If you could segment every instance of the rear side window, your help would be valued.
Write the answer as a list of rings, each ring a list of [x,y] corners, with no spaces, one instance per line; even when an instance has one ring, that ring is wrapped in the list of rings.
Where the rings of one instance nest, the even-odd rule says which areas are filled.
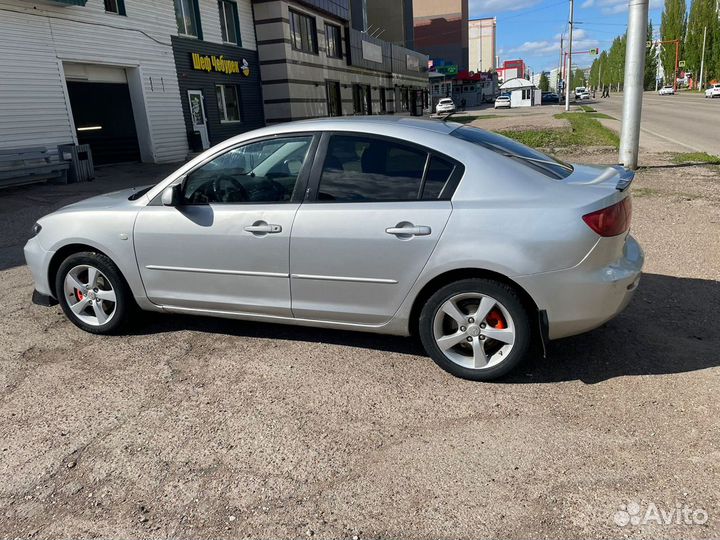
[[[330,139],[319,185],[318,199],[322,201],[351,202],[394,201],[417,200],[423,176],[428,153],[407,145],[376,138],[359,136],[333,135]]]
[[[476,144],[515,160],[553,179],[564,179],[572,173],[572,167],[554,158],[520,143],[511,139],[498,134],[464,125],[450,133],[451,136]]]
[[[423,200],[434,200],[440,198],[444,187],[449,180],[455,168],[454,164],[437,156],[433,156],[430,161],[423,188],[422,197]]]

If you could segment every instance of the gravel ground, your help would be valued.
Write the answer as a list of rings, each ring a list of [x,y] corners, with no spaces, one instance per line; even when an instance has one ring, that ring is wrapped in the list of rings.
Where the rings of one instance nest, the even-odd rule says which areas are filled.
[[[646,271],[632,305],[616,319],[590,334],[553,342],[549,359],[534,358],[501,383],[481,384],[457,380],[438,369],[410,339],[206,319],[149,315],[139,318],[129,336],[107,338],[81,333],[57,309],[30,305],[31,278],[18,253],[27,225],[58,203],[38,188],[12,191],[0,199],[0,222],[6,233],[0,254],[0,537],[240,538],[244,537],[397,538],[717,538],[720,534],[720,408],[717,397],[720,375],[720,171],[708,166],[668,167],[667,155],[645,156],[635,186],[633,231],[647,251]],[[613,518],[627,519],[636,502],[641,516],[653,505],[666,513],[687,506],[703,524],[672,523],[618,526]],[[617,155],[583,152],[567,159],[613,163]],[[59,190],[64,202],[80,196],[69,187]],[[89,189],[102,190],[102,178]]]

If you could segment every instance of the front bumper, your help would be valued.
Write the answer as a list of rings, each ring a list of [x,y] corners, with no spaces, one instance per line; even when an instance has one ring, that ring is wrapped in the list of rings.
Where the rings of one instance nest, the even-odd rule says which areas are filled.
[[[24,253],[27,264],[31,272],[35,285],[35,289],[38,294],[44,296],[51,298],[53,297],[53,285],[49,283],[48,274],[49,266],[54,252],[45,250],[36,237],[28,240],[24,248]]]
[[[547,311],[549,339],[555,339],[576,335],[596,328],[618,315],[629,303],[638,285],[644,260],[644,254],[639,244],[632,236],[628,235],[623,246],[621,255],[609,264],[598,265],[596,260],[604,255],[604,247],[599,244],[609,239],[603,239],[582,263],[570,269],[522,277],[515,279],[535,300],[539,309]]]

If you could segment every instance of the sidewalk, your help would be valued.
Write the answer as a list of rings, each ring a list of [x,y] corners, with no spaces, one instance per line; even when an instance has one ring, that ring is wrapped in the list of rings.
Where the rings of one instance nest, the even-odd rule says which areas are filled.
[[[132,187],[157,183],[171,172],[179,167],[182,163],[161,164],[128,163],[111,166],[105,166],[96,168],[96,177],[93,181],[63,185],[35,184],[0,190],[0,230],[4,231],[0,239],[0,270],[24,264],[22,249],[28,237],[33,223],[39,218],[61,207],[92,196]]]

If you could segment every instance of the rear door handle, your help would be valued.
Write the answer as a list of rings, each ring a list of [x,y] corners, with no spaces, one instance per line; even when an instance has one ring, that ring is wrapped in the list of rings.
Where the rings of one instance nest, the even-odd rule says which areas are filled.
[[[398,226],[388,228],[384,231],[388,234],[399,236],[427,236],[431,234],[431,228],[428,226],[407,226],[397,227]]]
[[[273,224],[269,224],[262,222],[264,223],[256,223],[251,226],[244,227],[244,231],[256,234],[273,234],[282,232],[282,228],[281,225]]]

